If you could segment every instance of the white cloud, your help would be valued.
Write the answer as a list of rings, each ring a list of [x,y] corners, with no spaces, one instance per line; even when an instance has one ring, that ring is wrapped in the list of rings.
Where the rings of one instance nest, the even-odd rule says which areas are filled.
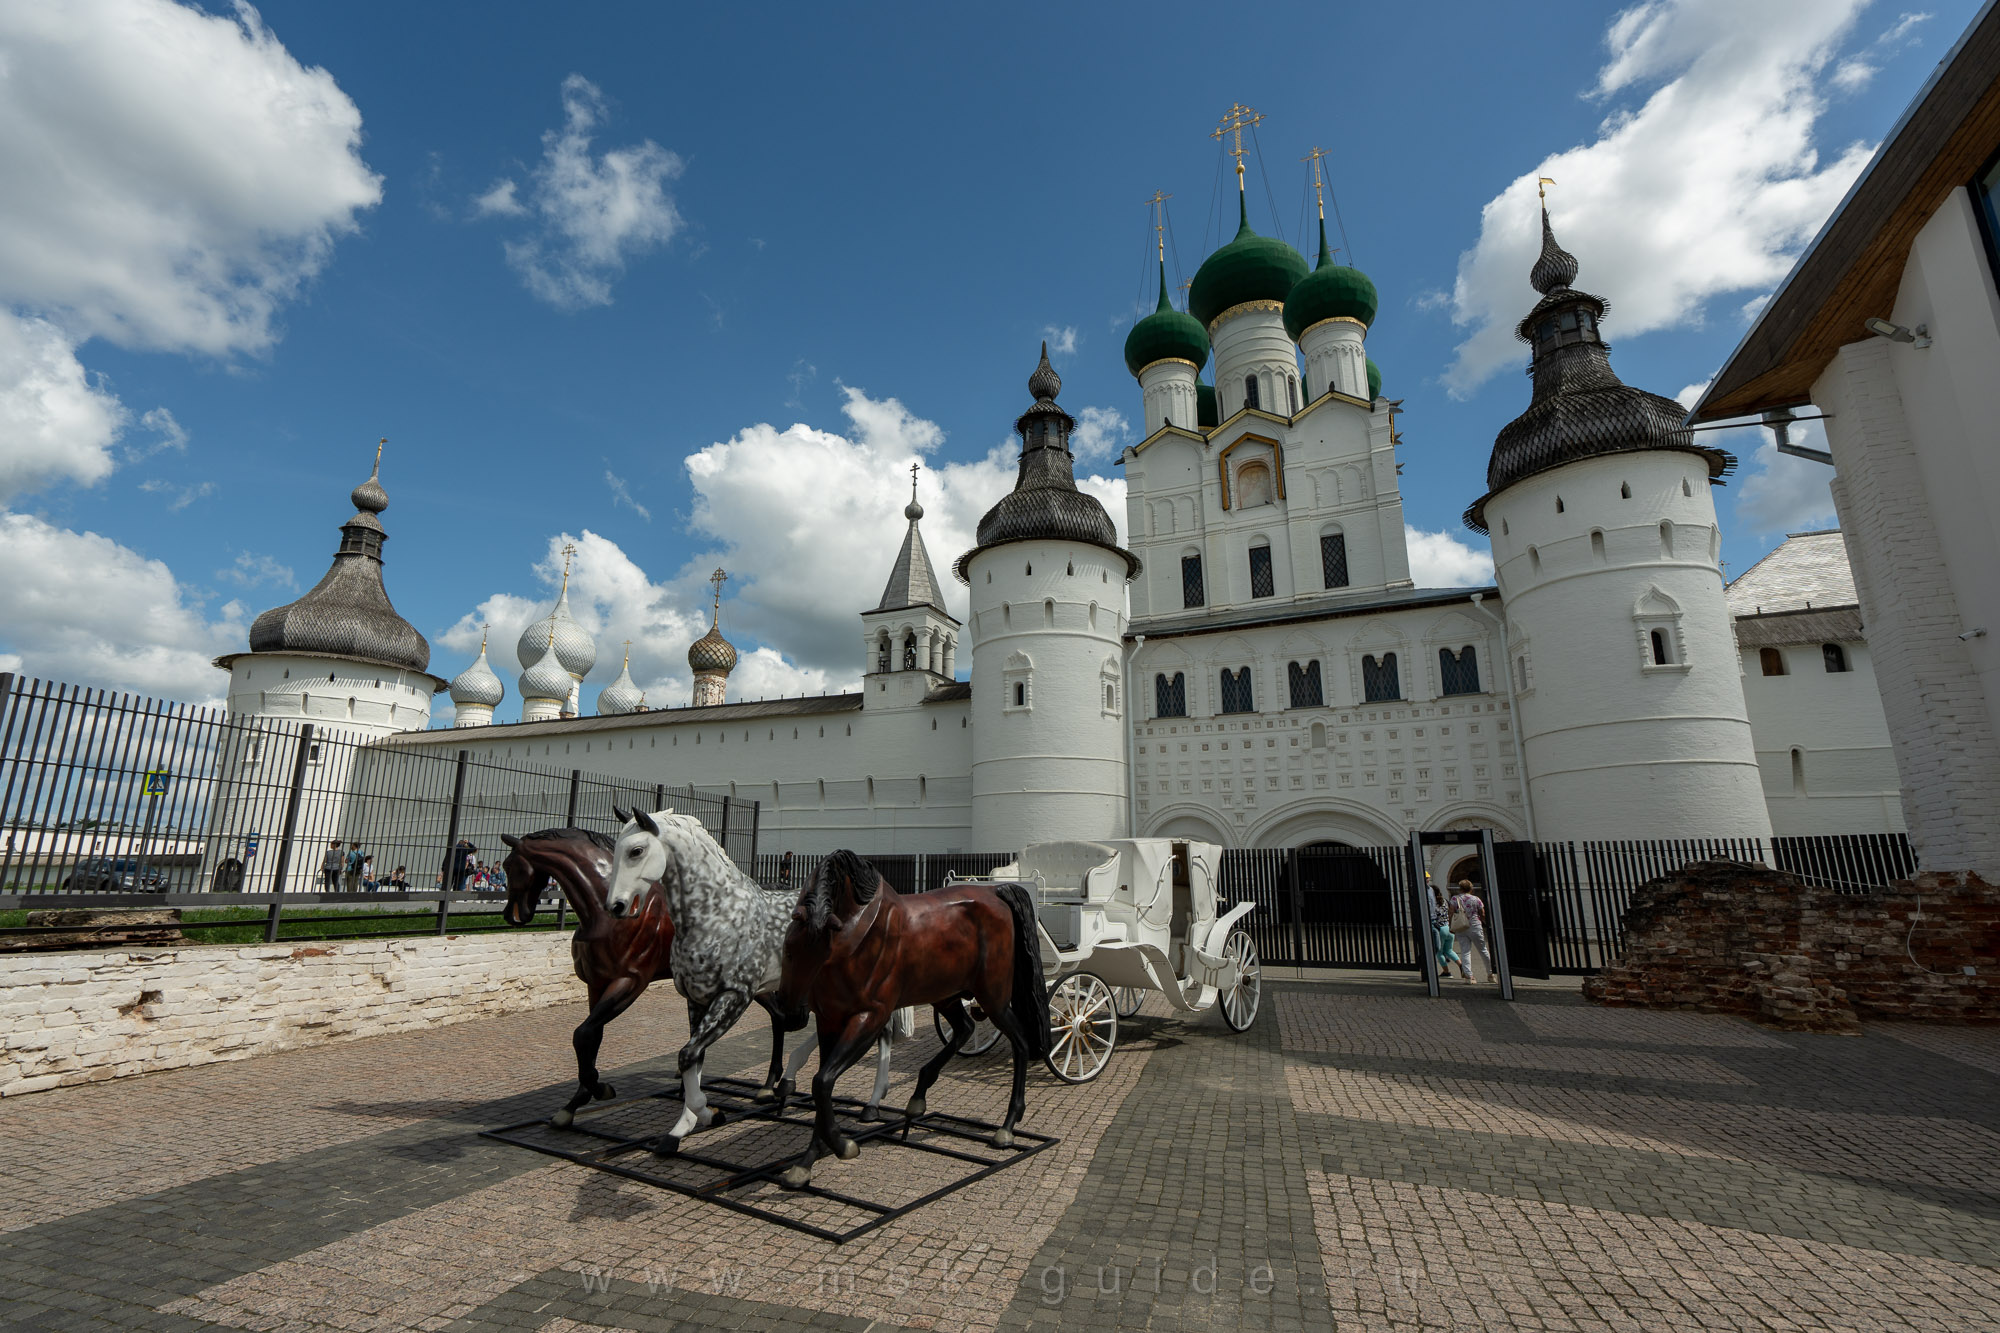
[[[1450,531],[1427,532],[1407,524],[1405,531],[1413,581],[1418,588],[1471,587],[1489,585],[1493,580],[1493,567],[1490,552],[1476,548],[1460,540]]]
[[[631,509],[646,521],[650,522],[650,511],[631,496],[627,482],[607,468],[604,475],[606,483],[611,492],[614,506],[622,506]]]
[[[168,496],[168,508],[175,512],[185,509],[196,500],[205,498],[215,492],[215,483],[210,481],[188,484],[177,484],[153,477],[142,482],[139,488],[144,493]]]
[[[0,505],[11,503],[16,497],[62,480],[89,486],[109,475],[114,465],[111,449],[128,416],[116,397],[96,385],[76,357],[74,345],[59,328],[42,319],[15,317],[0,309],[0,442]]]
[[[1117,409],[1084,407],[1078,415],[1078,425],[1072,436],[1072,451],[1078,461],[1088,463],[1100,462],[1119,456],[1132,435],[1130,424]]]
[[[1044,327],[1043,334],[1051,353],[1058,356],[1070,356],[1076,353],[1078,345],[1078,333],[1074,326],[1057,326],[1052,325]]]
[[[46,315],[77,339],[96,335],[127,346],[223,354],[264,349],[276,339],[275,311],[324,266],[336,238],[355,229],[357,213],[379,202],[382,182],[359,157],[361,114],[326,70],[301,66],[247,5],[223,16],[164,0],[80,0],[62,5],[0,5],[0,232],[0,300]]]
[[[1754,451],[1734,485],[1736,493],[1734,513],[1737,520],[1760,535],[1827,526],[1837,521],[1830,490],[1834,469],[1824,464],[1778,452],[1774,433],[1757,426],[1738,431],[1714,432],[1716,446],[1740,450],[1754,444]],[[1788,435],[1793,444],[1824,450],[1828,446],[1817,422],[1803,422],[1789,426]]]
[[[31,515],[0,513],[0,648],[20,661],[22,669],[38,676],[200,702],[220,700],[227,680],[211,663],[212,657],[245,647],[248,631],[245,607],[232,600],[213,619],[161,561],[150,560],[102,535],[65,531]]]
[[[1611,110],[1593,142],[1546,158],[1483,208],[1479,241],[1460,257],[1452,304],[1454,322],[1469,330],[1443,380],[1460,397],[1523,356],[1512,327],[1536,299],[1526,277],[1540,243],[1534,178],[1553,177],[1548,205],[1559,240],[1581,260],[1580,286],[1609,297],[1621,337],[1697,320],[1711,296],[1774,285],[1865,164],[1870,149],[1857,143],[1823,164],[1813,134],[1826,102],[1818,85],[1864,0],[1824,0],[1746,5],[1737,0],[1648,0],[1620,12],[1608,29],[1609,58],[1599,73],[1594,95],[1609,99],[1651,88],[1642,105]]]
[[[1934,16],[1928,13],[1904,12],[1865,49],[1840,61],[1833,71],[1833,83],[1844,93],[1858,92],[1868,84],[1888,60],[1905,48],[1920,45],[1920,39],[1912,35],[1914,30]]]
[[[482,216],[535,216],[538,230],[524,239],[504,242],[503,251],[531,294],[560,308],[570,310],[611,303],[611,284],[632,256],[671,240],[683,222],[665,186],[683,172],[683,160],[649,140],[594,156],[591,152],[592,133],[605,116],[604,94],[585,77],[573,73],[563,83],[564,126],[543,134],[544,157],[529,173],[525,203],[514,180],[501,179],[475,200],[475,211]]]
[[[139,420],[143,428],[156,434],[158,438],[150,444],[142,447],[128,447],[125,452],[128,461],[141,460],[166,451],[185,453],[190,434],[177,420],[168,408],[162,406],[146,411]]]
[[[216,576],[246,588],[256,587],[266,583],[296,591],[298,586],[293,570],[268,554],[239,553],[232,567],[217,571]]]

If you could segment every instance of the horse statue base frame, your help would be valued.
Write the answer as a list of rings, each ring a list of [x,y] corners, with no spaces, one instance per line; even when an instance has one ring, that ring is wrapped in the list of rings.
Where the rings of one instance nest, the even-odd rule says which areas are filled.
[[[862,1122],[865,1100],[837,1095],[833,1103],[852,1140],[962,1163],[964,1171],[916,1197],[894,1202],[866,1198],[837,1188],[844,1171],[826,1171],[821,1181],[795,1190],[781,1189],[777,1178],[795,1162],[814,1125],[814,1105],[794,1098],[781,1110],[775,1101],[755,1101],[756,1081],[722,1076],[705,1084],[722,1132],[712,1129],[688,1136],[671,1156],[654,1151],[683,1108],[680,1083],[654,1092],[586,1104],[566,1130],[553,1127],[546,1116],[481,1132],[480,1136],[707,1202],[839,1245],[852,1240],[1058,1144],[1062,1140],[1016,1127],[1012,1146],[998,1149],[990,1142],[999,1125],[943,1112],[930,1112],[914,1120],[886,1112],[880,1122]],[[723,1140],[752,1122],[792,1128],[749,1155],[761,1160],[737,1160]]]

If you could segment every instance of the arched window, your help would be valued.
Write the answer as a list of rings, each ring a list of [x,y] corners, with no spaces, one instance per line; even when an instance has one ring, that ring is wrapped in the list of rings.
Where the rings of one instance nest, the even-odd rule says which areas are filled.
[[[914,670],[917,666],[917,641],[913,632],[906,635],[903,647],[903,670]]]
[[[1824,668],[1827,673],[1843,673],[1850,670],[1843,648],[1837,643],[1827,643],[1822,645]]]
[[[1790,761],[1792,782],[1794,793],[1798,795],[1806,795],[1807,791],[1804,759],[1802,750],[1795,747],[1790,750]]]
[[[1258,379],[1254,374],[1246,377],[1244,382],[1245,394],[1245,407],[1255,409],[1260,407],[1260,395]]]
[[[1667,633],[1661,629],[1652,629],[1649,634],[1653,665],[1673,665]]]
[[[888,672],[891,668],[891,649],[888,635],[885,631],[878,638],[877,671],[883,673]]]
[[[1249,562],[1251,593],[1252,598],[1267,598],[1274,595],[1274,581],[1271,550],[1267,541],[1249,548]]]
[[[1621,499],[1631,499],[1631,489],[1629,483],[1621,482],[1620,491]]]
[[[1322,749],[1326,747],[1326,729],[1324,723],[1316,722],[1312,725],[1310,732],[1310,742],[1311,748]]]
[[[1565,505],[1563,500],[1559,494],[1556,498],[1556,512],[1561,513],[1565,512]]]
[[[1013,703],[1015,707],[1025,707],[1025,683],[1016,681],[1013,686]]]
[[[1288,677],[1290,706],[1294,708],[1315,708],[1324,706],[1320,663],[1316,660],[1303,663],[1293,661],[1288,664]]]
[[[1170,678],[1164,674],[1156,674],[1155,682],[1156,692],[1156,717],[1186,717],[1186,705],[1185,674],[1177,672]]]
[[[1108,711],[1115,710],[1115,686],[1107,682],[1104,687],[1104,708]]]
[[[1320,550],[1322,562],[1323,586],[1329,589],[1349,586],[1350,579],[1344,533],[1332,532],[1321,535]]]
[[[1605,539],[1604,534],[1601,529],[1593,529],[1590,535],[1590,541],[1593,558],[1601,562],[1606,559]]]
[[[1663,520],[1659,526],[1661,551],[1664,556],[1672,557],[1675,553],[1675,532],[1673,523],[1669,520]]]
[[[1287,377],[1289,405],[1291,412],[1296,413],[1298,408],[1298,385],[1295,377]]]
[[[1184,607],[1191,608],[1205,605],[1205,591],[1201,555],[1184,555],[1181,561]]]
[[[1473,694],[1480,692],[1480,686],[1475,647],[1467,644],[1455,654],[1449,649],[1439,649],[1441,693],[1445,695]]]
[[[1384,653],[1379,659],[1372,655],[1363,657],[1363,675],[1364,697],[1367,702],[1393,701],[1401,698],[1399,675],[1396,653]]]
[[[1761,672],[1765,677],[1782,676],[1787,674],[1785,659],[1781,651],[1774,647],[1763,647],[1759,653]]]
[[[1225,668],[1221,672],[1221,712],[1225,714],[1247,713],[1255,711],[1250,668],[1246,667],[1234,673]]]
[[[1264,462],[1260,460],[1245,463],[1238,469],[1237,478],[1236,508],[1240,510],[1274,503],[1275,496],[1272,472]]]
[[[1692,492],[1690,482],[1684,477],[1681,482],[1681,487],[1684,497],[1691,497]]]

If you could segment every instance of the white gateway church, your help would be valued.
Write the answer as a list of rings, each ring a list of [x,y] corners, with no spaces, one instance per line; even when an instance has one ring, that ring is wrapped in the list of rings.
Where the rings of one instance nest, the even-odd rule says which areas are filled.
[[[1533,402],[1500,433],[1469,524],[1492,539],[1497,587],[1440,590],[1413,586],[1404,532],[1394,417],[1364,343],[1378,303],[1372,282],[1322,249],[1315,268],[1285,242],[1242,229],[1200,266],[1184,312],[1166,299],[1130,333],[1125,358],[1143,393],[1146,439],[1126,451],[1128,547],[1099,503],[1074,486],[1068,415],[1046,352],[1030,378],[1017,479],[950,570],[971,592],[967,623],[951,615],[913,502],[882,598],[859,611],[867,672],[853,694],[730,704],[725,683],[737,656],[716,625],[690,649],[694,705],[647,709],[627,670],[599,694],[597,716],[578,716],[578,684],[595,667],[595,647],[562,597],[519,641],[521,722],[493,722],[506,691],[485,654],[450,685],[457,726],[429,731],[428,645],[392,609],[380,581],[381,487],[363,487],[332,572],[300,601],[259,618],[249,651],[229,657],[232,711],[319,718],[379,736],[378,745],[436,747],[715,790],[760,803],[764,848],[888,852],[1007,851],[1035,841],[1173,835],[1237,846],[1399,843],[1413,830],[1488,827],[1511,839],[1768,836],[1774,765],[1753,735],[1710,490],[1734,462],[1689,434],[1676,403],[1619,382],[1598,329],[1605,303],[1582,290],[1544,215],[1536,304],[1519,326],[1533,353]]]

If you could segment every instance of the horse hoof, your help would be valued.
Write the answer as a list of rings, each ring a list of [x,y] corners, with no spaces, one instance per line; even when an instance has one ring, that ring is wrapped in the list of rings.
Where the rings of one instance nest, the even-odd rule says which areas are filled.
[[[549,1122],[555,1129],[569,1129],[574,1122],[574,1112],[567,1107],[558,1111],[551,1116]]]
[[[660,1157],[672,1157],[678,1155],[682,1140],[671,1135],[665,1135],[653,1141],[651,1149],[654,1155]]]
[[[789,1190],[797,1190],[805,1188],[811,1181],[811,1172],[804,1168],[793,1166],[784,1171],[777,1179],[782,1188]]]
[[[758,1103],[766,1103],[776,1099],[777,1091],[773,1085],[762,1085],[752,1095],[751,1101]]]
[[[835,1143],[835,1154],[841,1160],[846,1161],[855,1159],[859,1153],[859,1147],[852,1139],[842,1138]]]
[[[907,1119],[914,1120],[922,1118],[927,1112],[927,1103],[924,1097],[915,1097],[907,1105],[905,1113]]]
[[[608,1083],[600,1083],[593,1095],[596,1100],[605,1101],[613,1099],[616,1095],[613,1086]]]
[[[857,1117],[857,1122],[870,1124],[879,1122],[883,1119],[878,1106],[870,1105],[863,1110]]]
[[[1014,1145],[1014,1136],[1011,1130],[1002,1128],[993,1135],[991,1142],[995,1148],[1007,1148]]]

